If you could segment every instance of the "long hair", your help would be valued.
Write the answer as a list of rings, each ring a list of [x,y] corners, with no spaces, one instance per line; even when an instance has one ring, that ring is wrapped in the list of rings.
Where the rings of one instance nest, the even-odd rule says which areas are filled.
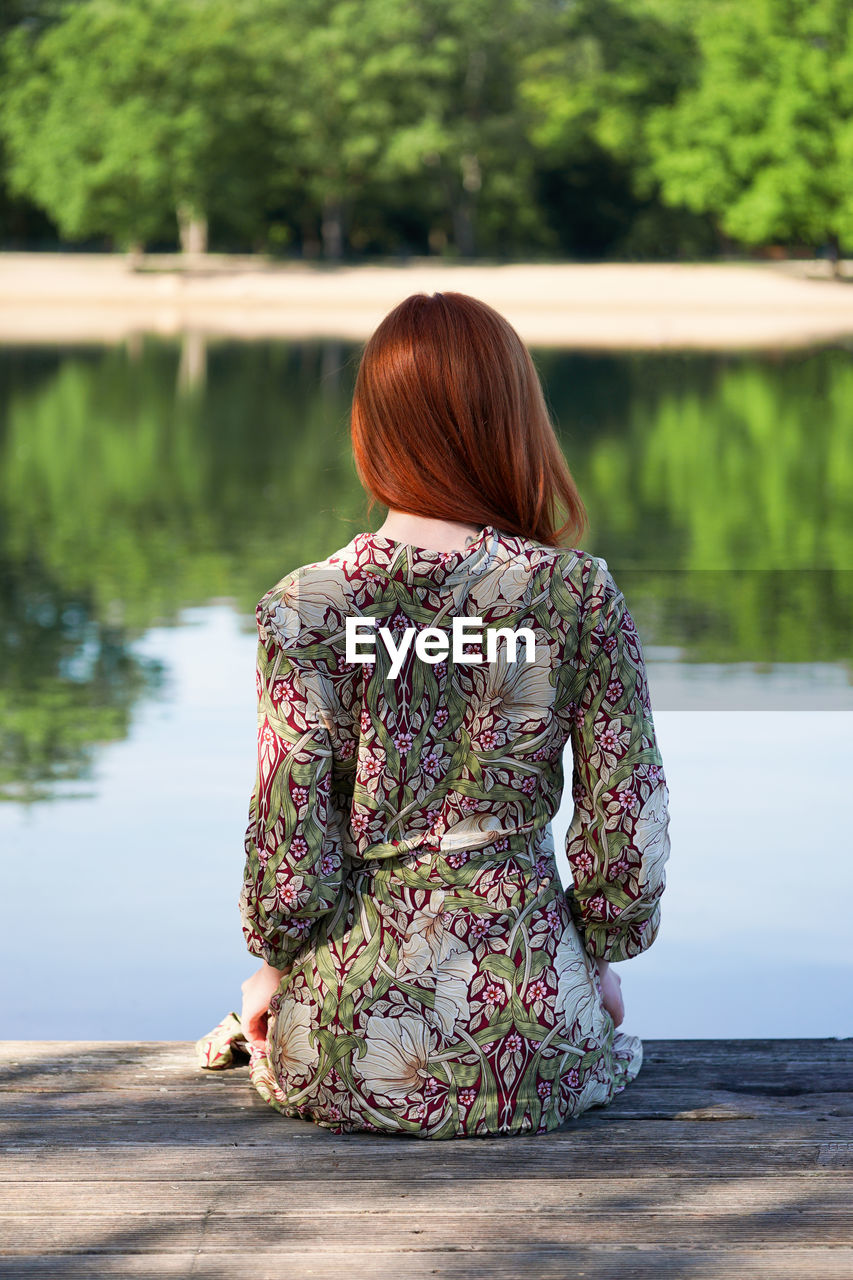
[[[395,307],[381,322],[364,347],[356,379],[351,414],[351,435],[356,470],[369,496],[368,513],[376,503],[416,515],[496,527],[553,546],[579,544],[587,527],[587,514],[551,423],[539,377],[527,347],[507,320],[484,302],[459,292],[414,293]]]

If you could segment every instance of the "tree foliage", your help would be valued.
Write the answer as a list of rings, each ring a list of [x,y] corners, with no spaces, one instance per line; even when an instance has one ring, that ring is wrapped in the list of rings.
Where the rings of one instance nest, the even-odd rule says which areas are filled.
[[[214,240],[246,247],[301,247],[303,254],[416,248],[453,254],[676,255],[713,253],[721,232],[743,243],[853,241],[853,13],[847,0],[629,0],[373,0],[10,0],[0,17],[5,42],[0,110],[0,180],[13,198],[45,212],[68,241],[107,235],[117,244],[173,242],[177,229],[210,221]]]
[[[700,56],[695,84],[685,88],[674,107],[650,112],[646,132],[666,201],[714,215],[727,234],[749,245],[775,240],[818,244],[833,237],[853,241],[853,10],[847,0],[752,0],[747,6],[730,0],[717,0],[698,11],[696,29]]]
[[[249,216],[264,187],[257,142],[263,137],[263,108],[244,49],[246,28],[258,11],[252,0],[86,0],[65,5],[61,20],[35,31],[25,22],[9,33],[6,51],[6,86],[3,98],[3,125],[9,156],[9,182],[14,192],[28,195],[49,212],[63,235],[70,239],[106,232],[124,244],[162,235],[179,212],[188,217],[240,210]]]

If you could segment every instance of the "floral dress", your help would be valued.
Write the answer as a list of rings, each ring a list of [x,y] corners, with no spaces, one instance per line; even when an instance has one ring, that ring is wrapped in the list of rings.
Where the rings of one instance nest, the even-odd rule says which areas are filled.
[[[668,791],[655,735],[640,639],[605,560],[578,549],[554,548],[488,525],[466,550],[440,553],[364,532],[327,558],[289,572],[257,605],[258,770],[250,805],[241,911],[248,950],[286,973],[271,1003],[266,1048],[251,1052],[251,1081],[274,1108],[339,1133],[360,1130],[435,1138],[548,1131],[592,1106],[606,1104],[641,1069],[642,1041],[617,1030],[603,1005],[595,956],[620,961],[641,953],[657,936],[669,840]],[[534,644],[512,656],[504,637],[489,650],[477,641],[430,662],[411,645],[391,678],[392,652],[377,630],[385,626],[397,642],[406,628],[450,630],[456,617],[482,619],[483,630],[530,628]],[[571,749],[574,812],[565,846],[574,884],[564,889],[556,870],[551,822],[561,800],[566,745]],[[232,1015],[199,1044],[203,1066],[225,1065],[240,1040],[239,1021]],[[360,647],[371,661],[346,661],[346,618],[376,619],[376,644]]]

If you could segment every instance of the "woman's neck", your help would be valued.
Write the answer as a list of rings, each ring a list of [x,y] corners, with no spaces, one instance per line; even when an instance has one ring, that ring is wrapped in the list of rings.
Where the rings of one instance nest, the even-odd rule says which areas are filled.
[[[481,531],[481,525],[420,516],[400,511],[389,509],[388,515],[377,533],[395,541],[441,552],[465,550],[467,546]]]

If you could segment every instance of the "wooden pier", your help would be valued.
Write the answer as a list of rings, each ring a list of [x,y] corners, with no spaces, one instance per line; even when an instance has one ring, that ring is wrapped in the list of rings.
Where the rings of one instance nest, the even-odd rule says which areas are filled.
[[[253,1093],[245,1067],[219,1072],[198,1071],[190,1044],[10,1042],[0,1045],[3,1189],[0,1210],[0,1275],[18,1280],[114,1277],[196,1277],[235,1280],[419,1280],[423,1277],[559,1280],[751,1280],[755,1276],[812,1280],[853,1280],[853,1039],[838,1040],[645,1041],[645,1063],[637,1080],[606,1108],[595,1109],[550,1135],[445,1141],[332,1134],[308,1122],[282,1118]]]

